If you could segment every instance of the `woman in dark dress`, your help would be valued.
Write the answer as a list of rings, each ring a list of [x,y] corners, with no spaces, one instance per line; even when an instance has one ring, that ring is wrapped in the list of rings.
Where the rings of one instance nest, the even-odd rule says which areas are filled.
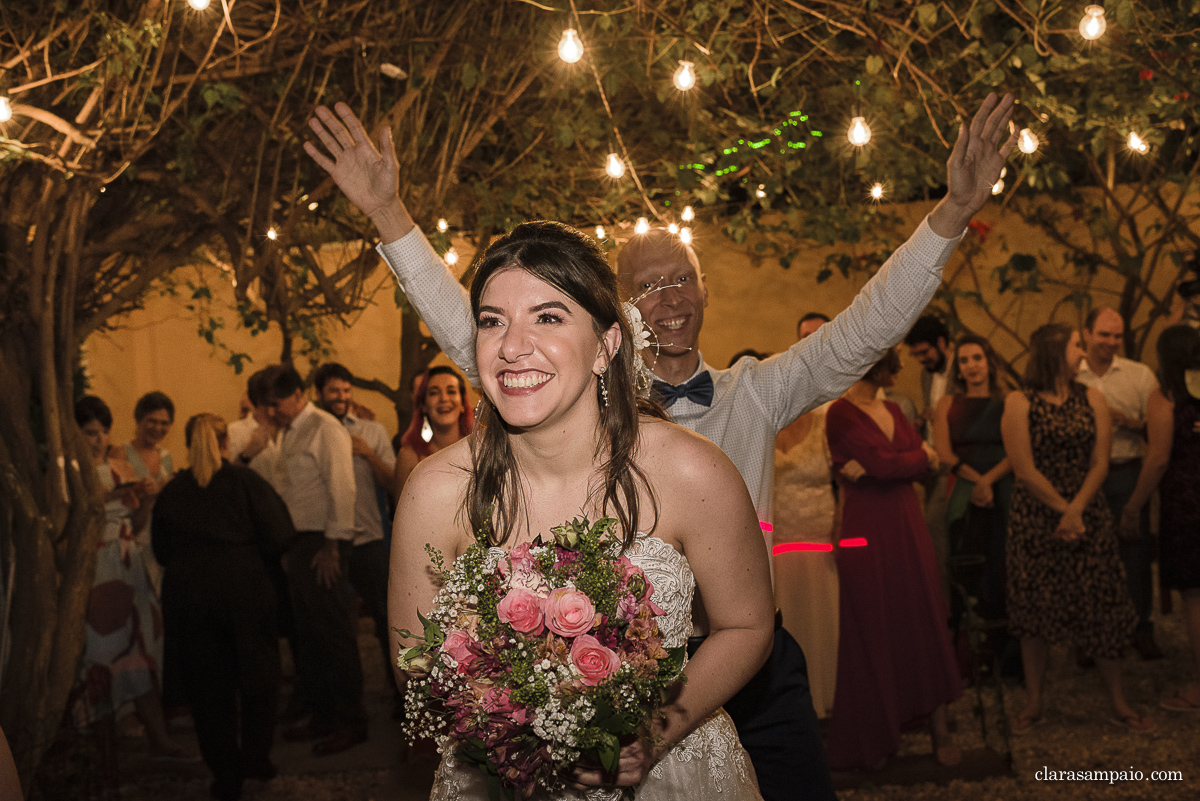
[[[1200,472],[1200,332],[1187,325],[1177,325],[1162,331],[1157,344],[1159,388],[1149,398],[1147,413],[1148,449],[1138,481],[1120,522],[1123,529],[1136,531],[1140,512],[1157,485],[1160,490],[1160,585],[1180,591],[1183,602],[1183,612],[1195,665],[1200,679],[1200,481],[1196,480]],[[1193,681],[1159,703],[1161,707],[1170,711],[1200,711],[1200,681]]]
[[[239,799],[244,778],[272,779],[276,772],[270,760],[280,676],[279,654],[275,623],[276,592],[267,568],[296,536],[287,508],[271,486],[251,469],[226,462],[227,430],[224,421],[214,414],[192,416],[185,429],[191,464],[164,487],[155,505],[152,520],[152,545],[164,571],[162,600],[166,639],[167,682],[177,682],[192,708],[201,753],[215,777],[211,792],[220,801]]]
[[[947,509],[951,595],[951,625],[961,633],[969,597],[976,602],[970,615],[988,624],[986,648],[1002,660],[1006,674],[1019,673],[1018,646],[1002,628],[1005,615],[1005,545],[1012,480],[1010,464],[1004,450],[1000,429],[1005,388],[999,378],[996,358],[988,340],[971,334],[958,340],[950,380],[953,393],[941,398],[934,412],[934,443],[940,459],[954,477]]]
[[[1102,394],[1073,380],[1083,355],[1078,332],[1063,324],[1046,324],[1033,333],[1022,389],[1007,396],[1002,424],[1003,441],[1018,483],[1012,494],[1007,545],[1009,631],[1020,638],[1028,699],[1024,708],[1012,721],[1012,734],[1023,734],[1041,721],[1044,710],[1043,687],[1050,643],[1075,647],[1095,659],[1109,691],[1115,715],[1114,722],[1136,732],[1152,731],[1155,721],[1136,712],[1125,699],[1119,660],[1137,625],[1109,508],[1099,490],[1107,474],[1112,419]]]
[[[919,436],[896,404],[879,399],[879,389],[891,386],[901,365],[893,349],[840,399],[826,413],[826,430],[834,469],[841,488],[842,516],[838,552],[840,622],[836,687],[827,745],[831,768],[873,768],[897,750],[904,726],[930,715],[935,755],[942,764],[953,764],[962,758],[947,729],[946,705],[961,695],[961,682],[946,627],[947,610],[934,550],[913,483],[924,478],[937,463],[936,453]]]

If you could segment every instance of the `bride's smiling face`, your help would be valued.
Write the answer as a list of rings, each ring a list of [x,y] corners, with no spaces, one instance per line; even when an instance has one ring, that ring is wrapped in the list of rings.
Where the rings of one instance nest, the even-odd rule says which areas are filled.
[[[595,404],[595,379],[609,361],[590,314],[563,292],[522,269],[510,268],[498,271],[487,282],[480,297],[476,357],[484,390],[507,424],[526,430],[558,419],[582,403]],[[606,342],[615,338],[612,329],[604,335]],[[619,331],[615,336],[619,345]]]

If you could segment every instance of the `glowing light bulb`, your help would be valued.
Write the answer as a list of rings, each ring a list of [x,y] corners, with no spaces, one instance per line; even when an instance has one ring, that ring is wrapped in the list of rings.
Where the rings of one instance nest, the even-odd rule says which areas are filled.
[[[691,228],[685,227],[679,231],[679,236],[682,243],[689,246],[693,240]]]
[[[673,222],[668,225],[668,232],[672,234],[677,234],[679,230],[679,226]]]
[[[458,263],[459,259],[459,255],[455,249],[452,247],[445,253],[444,260],[447,264],[452,266]]]
[[[598,240],[602,240],[606,238],[606,232],[603,226],[597,225],[595,229],[595,235]]]
[[[877,182],[870,188],[870,197],[875,200],[881,200],[884,194],[884,188],[882,184]]]
[[[1105,9],[1098,5],[1090,5],[1085,8],[1084,15],[1079,24],[1080,35],[1087,40],[1095,40],[1100,38],[1106,30]]]
[[[681,215],[681,219],[686,222],[691,222],[694,218],[694,212],[692,206],[686,206],[683,211]]]
[[[577,33],[574,29],[566,29],[563,33],[562,37],[558,45],[558,55],[564,62],[572,64],[577,62],[582,58],[583,52],[583,45]]]
[[[270,227],[266,233],[266,237],[270,240],[274,241],[278,239],[278,232],[274,227]]]
[[[441,218],[437,221],[436,226],[438,231],[444,233],[448,230],[448,222],[445,218]]]
[[[678,69],[674,72],[673,79],[674,86],[681,91],[687,91],[693,88],[696,84],[696,76],[693,62],[680,60]]]
[[[1018,140],[1018,149],[1023,153],[1028,155],[1033,153],[1038,149],[1040,142],[1038,137],[1030,129],[1026,128],[1021,130]]]
[[[991,192],[994,195],[998,195],[1004,191],[1005,185],[1005,181],[1001,177],[993,186]]]
[[[210,0],[187,0],[189,6],[195,10],[200,11],[206,10],[210,5]]]
[[[1128,142],[1129,149],[1139,153],[1144,153],[1148,151],[1149,146],[1147,142],[1135,132],[1130,131]]]
[[[755,194],[757,198],[761,199],[765,199],[767,195],[765,191],[765,185],[760,184],[756,190]]]
[[[635,234],[644,234],[648,232],[650,227],[646,217],[639,217],[635,225]]]
[[[871,131],[864,118],[859,116],[852,119],[847,135],[848,140],[853,146],[860,147],[864,146],[870,141],[871,135]]]
[[[315,211],[318,207],[319,203],[314,201],[309,204],[307,208],[311,211]]]
[[[618,155],[614,153],[610,153],[607,158],[606,165],[606,172],[609,177],[617,179],[623,176],[625,172],[625,165]]]
[[[0,97],[0,123],[9,121],[12,119],[13,113],[12,105],[8,97]]]

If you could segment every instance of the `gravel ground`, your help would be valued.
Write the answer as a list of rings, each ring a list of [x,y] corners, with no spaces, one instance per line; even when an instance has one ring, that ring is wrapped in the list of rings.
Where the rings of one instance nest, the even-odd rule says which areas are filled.
[[[947,784],[873,785],[868,775],[857,789],[840,791],[841,801],[880,801],[896,799],[995,801],[1015,799],[1200,799],[1200,714],[1171,713],[1158,709],[1157,702],[1194,675],[1181,619],[1177,613],[1159,620],[1157,638],[1167,657],[1159,662],[1142,662],[1132,655],[1125,660],[1127,692],[1133,704],[1156,719],[1157,729],[1149,734],[1134,734],[1110,722],[1109,705],[1097,670],[1080,669],[1066,651],[1053,650],[1048,678],[1048,708],[1043,723],[1024,736],[1012,739],[1013,774],[969,782],[954,779]],[[250,801],[404,801],[427,798],[435,762],[429,756],[406,759],[396,730],[387,715],[384,677],[375,642],[364,624],[361,640],[368,687],[381,711],[372,721],[372,743],[349,752],[354,758],[344,763],[316,761],[295,746],[276,748],[282,774],[270,784],[248,784],[244,798]],[[124,762],[135,773],[123,787],[124,801],[204,801],[210,797],[202,765],[166,771],[139,761],[136,756]],[[985,694],[986,717],[991,733],[985,744],[976,712],[977,696],[971,689],[951,709],[963,750],[987,747],[1004,754],[995,693]],[[1035,773],[1044,768],[1059,771],[1109,770],[1142,771],[1142,781],[1039,781]],[[931,749],[927,733],[905,734],[900,755],[925,754]],[[1018,687],[1004,687],[1005,705],[1010,715],[1019,710],[1025,695]],[[1151,781],[1151,771],[1181,771],[1181,781]]]

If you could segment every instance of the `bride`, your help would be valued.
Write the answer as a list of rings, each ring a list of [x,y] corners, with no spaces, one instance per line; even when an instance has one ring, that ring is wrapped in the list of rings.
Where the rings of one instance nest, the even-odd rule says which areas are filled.
[[[682,646],[692,631],[692,590],[703,599],[708,637],[685,667],[686,682],[676,698],[664,707],[653,737],[623,747],[617,773],[603,774],[597,765],[578,764],[567,781],[588,798],[619,798],[619,787],[637,787],[637,799],[760,799],[752,768],[730,720],[720,708],[763,665],[772,644],[773,624],[769,574],[757,518],[743,480],[727,456],[707,439],[650,415],[635,393],[635,353],[613,274],[596,244],[576,230],[554,222],[524,223],[490,246],[478,266],[469,294],[477,323],[476,354],[484,394],[474,434],[424,460],[413,472],[399,499],[391,557],[389,613],[394,653],[401,645],[396,629],[421,630],[417,611],[429,612],[437,590],[425,546],[458,556],[473,542],[473,531],[487,531],[491,545],[508,550],[578,515],[616,517],[628,557],[648,572],[655,587],[654,601],[668,613],[660,623],[667,646]],[[434,784],[433,799],[484,799],[488,795],[479,771],[445,756]]]

